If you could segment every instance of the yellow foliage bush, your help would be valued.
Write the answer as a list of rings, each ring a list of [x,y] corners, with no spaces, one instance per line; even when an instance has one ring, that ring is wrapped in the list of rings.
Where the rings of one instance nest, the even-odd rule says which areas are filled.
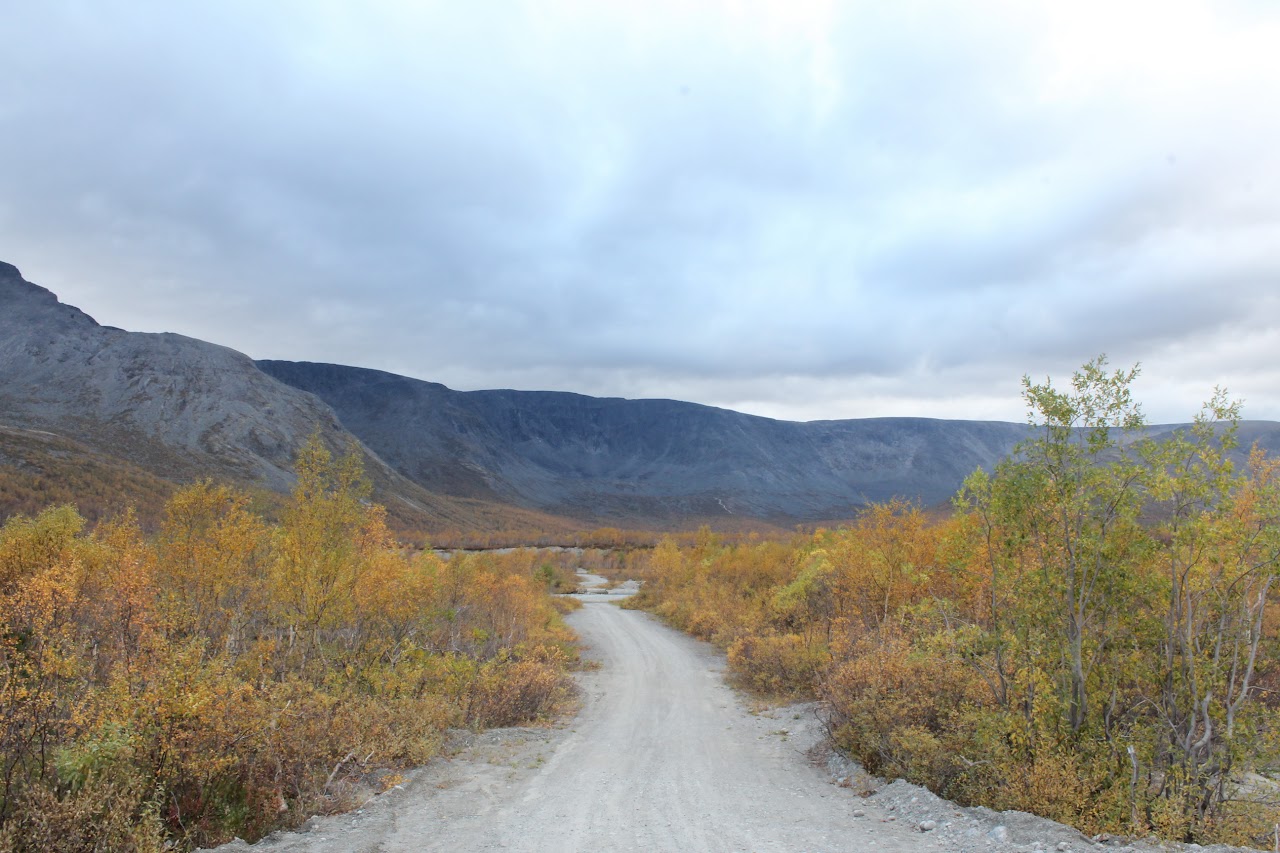
[[[801,636],[794,634],[756,636],[750,635],[739,638],[728,649],[727,660],[730,671],[738,682],[761,694],[782,697],[804,696],[812,693],[817,676],[827,662],[826,649],[809,646]]]
[[[526,653],[514,655],[504,654],[481,665],[465,692],[465,720],[472,727],[483,728],[529,724],[549,717],[561,711],[574,694],[575,688],[565,669],[568,662],[563,652],[556,647],[538,647]]]
[[[918,652],[910,637],[894,632],[865,635],[852,642],[832,665],[820,687],[836,745],[854,755],[871,773],[903,778],[950,793],[951,784],[982,754],[969,758],[972,745],[954,736],[961,730],[955,723],[983,701],[983,694],[971,672],[958,663]]]
[[[130,513],[88,530],[72,507],[52,508],[33,518],[14,517],[0,532],[0,850],[153,850],[216,844],[235,835],[253,839],[314,812],[346,807],[354,790],[381,769],[420,764],[436,754],[448,726],[521,724],[552,715],[571,694],[572,635],[564,625],[530,554],[470,555],[445,563],[429,551],[413,557],[390,537],[380,509],[365,502],[360,472],[351,458],[336,460],[315,441],[299,459],[299,486],[276,526],[253,514],[247,496],[206,482],[181,490],[168,502],[157,536],[147,539]]]
[[[104,851],[121,851],[125,853],[158,853],[167,849],[164,828],[155,813],[155,805],[145,779],[140,776],[118,780],[92,776],[71,791],[61,790],[56,785],[38,783],[25,790],[17,804],[13,815],[0,829],[0,849],[17,853],[100,853]]]

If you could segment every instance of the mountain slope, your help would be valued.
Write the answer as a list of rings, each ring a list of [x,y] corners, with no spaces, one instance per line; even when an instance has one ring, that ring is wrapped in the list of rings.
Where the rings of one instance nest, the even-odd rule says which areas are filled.
[[[366,369],[307,363],[259,361],[261,370],[328,403],[347,427],[400,472],[427,488],[445,493],[499,499],[546,511],[588,518],[633,517],[660,519],[738,515],[777,520],[842,518],[868,502],[904,495],[931,504],[946,500],[974,468],[995,464],[1028,430],[1018,424],[901,418],[792,423],[670,400],[624,400],[555,392],[482,391],[458,392],[441,385]]]
[[[14,514],[33,516],[51,506],[74,502],[82,516],[92,523],[117,514],[132,506],[141,521],[151,527],[159,520],[165,503],[178,488],[175,484],[121,458],[105,455],[69,438],[44,431],[0,425],[0,521]]]
[[[0,515],[38,499],[44,481],[74,456],[86,479],[81,489],[106,511],[114,482],[137,495],[133,502],[153,506],[163,491],[150,477],[177,484],[208,476],[283,492],[291,485],[295,451],[314,433],[335,451],[356,446],[394,525],[401,531],[506,532],[505,542],[536,531],[567,532],[602,523],[630,526],[686,526],[706,521],[736,527],[847,518],[867,503],[901,495],[931,505],[946,501],[974,468],[992,466],[1028,434],[1028,426],[1010,423],[897,418],[791,423],[671,400],[622,400],[556,392],[454,391],[438,384],[361,368],[279,361],[254,362],[239,352],[179,335],[132,333],[104,326],[21,277],[16,268],[0,262],[0,473],[10,476],[9,498],[0,475]],[[1246,421],[1242,441],[1280,449],[1280,424]]]
[[[142,334],[102,326],[78,309],[62,304],[51,292],[23,280],[15,267],[0,263],[0,411],[8,425],[53,431],[152,469],[161,468],[177,476],[224,475],[281,489],[290,485],[293,452],[311,433],[319,431],[329,444],[342,445],[345,432],[329,408],[310,395],[284,386],[261,373],[248,357],[227,348],[174,334]]]
[[[50,291],[24,280],[15,266],[0,262],[0,428],[8,438],[0,462],[31,492],[31,477],[49,476],[55,459],[66,457],[71,446],[86,476],[98,472],[81,490],[90,498],[114,482],[136,484],[140,501],[150,506],[155,485],[137,474],[142,472],[172,483],[211,477],[281,492],[291,488],[293,460],[299,447],[314,433],[338,453],[354,445],[362,455],[378,500],[386,505],[392,522],[400,531],[450,529],[570,529],[571,523],[514,508],[433,494],[398,474],[345,430],[329,407],[309,393],[285,385],[260,371],[248,357],[225,347],[174,334],[135,333],[101,325],[75,307],[63,304]],[[70,444],[51,453],[51,444],[31,440],[42,433]],[[24,505],[15,498],[9,511]]]

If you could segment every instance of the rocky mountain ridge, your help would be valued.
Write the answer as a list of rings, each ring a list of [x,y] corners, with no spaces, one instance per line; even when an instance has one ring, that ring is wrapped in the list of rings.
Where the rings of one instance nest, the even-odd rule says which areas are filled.
[[[260,372],[247,356],[221,346],[170,333],[152,334],[131,332],[100,325],[76,307],[62,304],[50,291],[25,281],[15,267],[0,263],[0,411],[9,426],[50,430],[150,467],[168,467],[180,475],[217,471],[279,489],[289,486],[293,451],[314,431],[337,445],[345,432],[331,410],[313,396],[281,385]]]
[[[566,393],[501,390],[461,392],[437,384],[360,367],[253,359],[228,348],[175,334],[144,334],[107,327],[21,276],[15,267],[0,262],[0,428],[48,432],[176,483],[211,476],[283,491],[292,483],[292,461],[300,445],[314,433],[336,450],[353,445],[363,453],[381,501],[409,527],[569,529],[583,525],[676,526],[719,520],[726,524],[763,520],[780,525],[846,519],[868,503],[901,496],[930,505],[946,502],[973,469],[992,466],[1029,433],[1026,424],[905,418],[787,422],[673,400],[627,400]],[[1280,424],[1246,421],[1243,442],[1280,449]]]
[[[284,492],[292,485],[295,453],[314,434],[337,453],[353,447],[361,453],[377,499],[385,504],[398,529],[463,528],[480,523],[496,526],[519,522],[533,528],[555,528],[557,521],[534,516],[522,517],[519,510],[435,495],[400,476],[343,427],[332,410],[315,396],[280,383],[257,368],[250,358],[229,348],[172,333],[136,333],[101,325],[76,307],[61,303],[53,293],[24,279],[15,266],[0,262],[0,428],[60,436],[108,459],[120,459],[171,482],[186,482],[208,477]],[[0,464],[41,468],[44,462],[3,457]]]
[[[778,521],[847,518],[866,503],[902,496],[932,504],[945,501],[974,468],[992,465],[1028,433],[1026,426],[1008,423],[891,418],[800,423],[781,421],[680,401],[597,398],[562,392],[454,391],[442,385],[357,367],[259,360],[259,368],[293,387],[311,392],[332,407],[344,425],[405,476],[434,491],[507,501],[560,514],[650,518],[744,516]]]

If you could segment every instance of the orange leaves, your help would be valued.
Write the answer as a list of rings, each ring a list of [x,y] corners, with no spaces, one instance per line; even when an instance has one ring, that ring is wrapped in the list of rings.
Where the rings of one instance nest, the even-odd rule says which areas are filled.
[[[114,664],[123,666],[131,674],[152,634],[160,629],[156,612],[155,580],[156,562],[155,553],[143,538],[131,513],[121,519],[102,525],[95,531],[92,541],[91,558],[84,566],[81,593],[85,600],[89,633],[100,646],[99,666],[105,666],[100,654],[113,655]]]
[[[433,554],[427,553],[411,559],[394,547],[382,547],[367,553],[364,567],[353,590],[355,620],[361,632],[370,637],[381,638],[388,643],[387,653],[425,627],[422,623],[423,614],[431,612],[438,590],[438,578],[443,564]]]
[[[872,773],[898,776],[935,787],[961,771],[965,737],[952,729],[959,715],[982,702],[982,693],[972,673],[956,661],[920,653],[910,637],[891,628],[877,634],[867,634],[857,639],[836,658],[819,688],[830,714],[829,724],[838,745],[850,751]]]
[[[42,778],[50,772],[48,746],[61,740],[68,730],[75,684],[88,672],[91,663],[84,658],[76,618],[84,603],[81,593],[80,543],[74,538],[83,524],[72,510],[61,508],[43,513],[35,519],[13,519],[0,530],[0,558],[6,567],[6,582],[0,589],[0,749],[0,823],[13,814],[30,778]]]
[[[525,655],[515,656],[504,654],[482,665],[465,690],[466,700],[465,718],[468,724],[478,728],[519,725],[545,718],[559,711],[574,694],[573,684],[564,673],[568,661],[562,650],[554,647],[541,647]]]
[[[568,635],[561,625],[559,616],[546,594],[544,585],[534,576],[532,553],[513,552],[505,554],[455,554],[438,575],[439,595],[436,614],[430,629],[431,647],[438,652],[464,654],[482,660],[492,658],[503,649],[523,645],[552,645],[566,643]]]
[[[864,630],[879,630],[906,606],[916,603],[926,596],[939,594],[937,582],[943,579],[937,570],[936,559],[938,544],[937,528],[929,525],[918,506],[902,500],[872,506],[850,527],[829,535],[824,543],[835,572],[832,593],[841,604],[841,616],[851,623],[859,623]]]
[[[146,540],[130,514],[85,533],[83,520],[70,508],[51,509],[33,519],[14,518],[0,530],[0,838],[66,831],[73,817],[98,823],[80,835],[109,840],[110,847],[147,849],[162,833],[184,844],[208,844],[236,835],[255,837],[294,817],[343,802],[353,782],[376,767],[425,761],[437,748],[443,728],[463,721],[522,721],[553,712],[566,697],[569,634],[546,596],[546,579],[535,579],[533,554],[467,555],[446,564],[430,551],[413,556],[392,539],[381,508],[371,505],[355,457],[335,459],[317,441],[300,459],[298,489],[275,527],[252,512],[247,495],[205,482],[181,490],[168,502],[158,536]]]
[[[825,655],[798,634],[757,636],[750,635],[739,638],[727,649],[727,662],[730,669],[738,679],[751,689],[766,696],[787,697],[799,697],[810,695],[815,686],[815,680],[828,662]]]

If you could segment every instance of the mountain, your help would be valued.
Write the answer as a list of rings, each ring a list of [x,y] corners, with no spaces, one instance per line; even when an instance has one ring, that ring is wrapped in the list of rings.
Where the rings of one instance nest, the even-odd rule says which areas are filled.
[[[0,262],[0,515],[36,504],[42,496],[75,492],[105,515],[116,492],[142,507],[158,507],[172,485],[210,476],[278,493],[289,489],[296,450],[314,433],[336,452],[355,446],[396,529],[403,531],[500,532],[510,542],[538,531],[576,531],[591,525],[683,527],[707,521],[725,527],[847,519],[866,503],[902,496],[933,506],[947,500],[973,469],[992,466],[1029,433],[1025,424],[892,418],[793,423],[678,401],[597,398],[563,392],[455,391],[439,384],[357,367],[252,359],[225,347],[174,334],[143,334],[107,327],[21,276],[15,267]],[[1280,450],[1280,424],[1247,421],[1242,427],[1243,442]]]
[[[293,483],[292,463],[298,449],[314,433],[337,453],[353,446],[362,454],[378,500],[386,505],[393,524],[402,530],[489,528],[565,529],[568,523],[508,507],[433,494],[395,472],[342,426],[332,410],[315,396],[284,384],[263,373],[250,358],[231,349],[176,334],[143,334],[101,325],[77,308],[61,303],[53,293],[23,279],[17,267],[0,262],[0,468],[7,468],[12,479],[65,475],[66,466],[57,460],[78,459],[77,471],[100,473],[81,493],[104,491],[113,482],[133,484],[132,499],[158,494],[153,478],[176,484],[211,477],[282,493]]]
[[[61,303],[50,291],[25,281],[15,267],[0,263],[0,409],[9,425],[55,432],[150,468],[162,468],[177,476],[225,475],[279,489],[288,487],[293,451],[316,430],[335,446],[342,444],[344,430],[329,408],[309,394],[284,386],[262,373],[247,356],[223,347],[175,334],[143,334],[102,326],[78,309]]]
[[[1028,434],[1025,426],[1010,423],[896,418],[793,423],[676,401],[597,398],[560,392],[454,391],[442,385],[373,370],[322,364],[259,360],[258,366],[266,373],[329,404],[343,424],[399,472],[434,492],[502,501],[572,517],[664,520],[736,516],[785,521],[846,518],[866,503],[903,495],[932,505],[947,500],[974,468],[992,465]]]

